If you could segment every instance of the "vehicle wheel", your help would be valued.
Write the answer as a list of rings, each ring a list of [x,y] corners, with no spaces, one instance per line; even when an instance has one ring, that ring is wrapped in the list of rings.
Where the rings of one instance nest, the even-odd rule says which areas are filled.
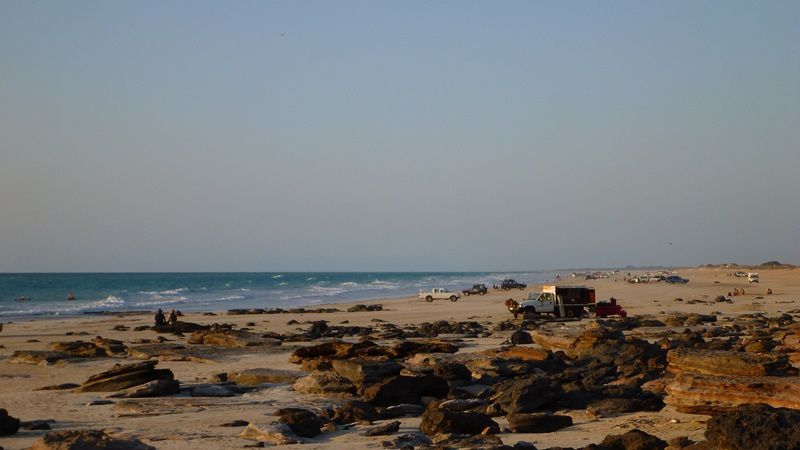
[[[486,294],[485,292],[480,292],[481,297],[482,296]]]
[[[520,286],[519,288],[520,290],[524,290],[524,287]]]
[[[466,296],[468,296],[471,294],[469,293],[471,292],[468,291],[464,292],[465,297]]]
[[[568,318],[572,318],[574,317],[574,313],[571,309],[567,309],[565,312],[566,317]]]
[[[426,298],[425,298],[427,302],[431,302],[433,301],[433,297],[431,296],[426,296]]]
[[[455,296],[451,296],[450,298],[451,302],[455,302],[459,299]]]

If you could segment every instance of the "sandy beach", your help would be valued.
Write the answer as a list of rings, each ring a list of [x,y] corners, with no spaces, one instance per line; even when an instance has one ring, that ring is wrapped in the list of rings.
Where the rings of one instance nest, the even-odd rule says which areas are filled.
[[[246,422],[233,426],[221,426],[236,420],[262,425],[277,421],[274,411],[288,407],[300,407],[319,412],[342,405],[343,397],[302,394],[294,390],[292,381],[309,373],[289,360],[295,349],[332,340],[328,337],[302,340],[285,339],[290,335],[306,333],[314,321],[327,321],[328,326],[373,327],[373,333],[343,338],[352,343],[366,338],[382,347],[399,342],[386,331],[385,324],[412,329],[427,321],[476,322],[485,330],[474,335],[443,332],[436,340],[458,346],[456,354],[486,354],[505,346],[522,321],[514,321],[512,328],[498,329],[498,325],[513,318],[503,304],[509,298],[521,300],[541,286],[530,286],[524,291],[490,290],[486,296],[467,296],[454,303],[447,301],[424,302],[412,297],[355,302],[351,304],[321,305],[343,312],[227,315],[224,311],[186,314],[179,320],[204,325],[223,324],[261,336],[269,333],[285,337],[282,342],[229,349],[187,343],[192,333],[179,336],[136,327],[152,326],[152,315],[121,314],[5,322],[0,337],[0,407],[24,423],[18,433],[0,438],[0,448],[25,449],[49,431],[24,429],[27,422],[46,420],[51,430],[103,429],[113,436],[135,438],[158,449],[237,448],[258,443],[241,437]],[[740,316],[756,313],[773,318],[787,313],[800,318],[800,269],[760,270],[761,283],[752,285],[744,278],[731,277],[732,269],[712,268],[677,269],[677,273],[691,281],[683,286],[663,283],[633,284],[623,281],[624,272],[607,279],[588,280],[565,278],[558,283],[594,286],[599,300],[614,296],[631,317],[663,320],[675,313],[713,314],[717,324],[701,324],[690,329],[710,329]],[[573,425],[555,431],[541,433],[509,432],[506,416],[492,417],[500,427],[498,436],[506,446],[525,440],[538,448],[559,447],[579,448],[602,441],[606,436],[638,429],[666,441],[684,436],[694,441],[703,441],[709,415],[683,413],[668,405],[656,411],[638,411],[597,416],[586,409],[558,409],[550,412],[571,417]],[[147,398],[107,398],[116,392],[77,392],[73,389],[39,390],[43,387],[67,383],[82,384],[91,376],[117,365],[143,361],[132,351],[147,343],[158,343],[159,336],[168,340],[160,344],[178,344],[185,349],[197,348],[189,362],[161,356],[156,368],[171,370],[181,387],[181,393]],[[370,424],[328,426],[327,431],[284,448],[320,448],[341,449],[376,448],[402,434],[420,432],[420,416],[399,417],[399,430],[384,436],[367,437],[362,435]],[[48,351],[52,342],[91,341],[97,336],[122,342],[126,350],[106,357],[71,358],[37,364],[11,363],[16,351]],[[217,374],[265,368],[286,371],[286,379],[232,391],[231,396],[191,396],[192,387],[222,385]],[[592,327],[595,318],[572,322],[542,322],[533,328],[559,334]],[[664,327],[657,333],[647,326],[624,330],[625,335],[638,335],[652,343],[670,332],[678,333],[687,327]],[[356,304],[383,305],[380,311],[345,312]],[[744,289],[744,295],[730,297],[730,302],[714,302],[719,295],[726,296],[735,289]],[[523,348],[543,348],[538,343],[516,345]]]

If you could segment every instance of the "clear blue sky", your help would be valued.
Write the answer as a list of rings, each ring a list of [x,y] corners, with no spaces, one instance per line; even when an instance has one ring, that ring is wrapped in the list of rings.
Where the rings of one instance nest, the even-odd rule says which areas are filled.
[[[429,2],[185,1],[0,1],[0,271],[376,270],[484,270],[644,264],[694,264],[728,261],[757,263],[769,259],[800,263],[800,1]]]

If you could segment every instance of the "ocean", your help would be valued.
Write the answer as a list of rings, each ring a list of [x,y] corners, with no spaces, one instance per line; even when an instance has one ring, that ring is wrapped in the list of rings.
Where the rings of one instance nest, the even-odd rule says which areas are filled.
[[[360,300],[399,297],[416,294],[419,290],[440,287],[456,290],[464,289],[476,283],[497,284],[507,277],[530,284],[541,283],[554,276],[553,272],[532,271],[528,272],[423,272],[419,273],[399,272],[368,272],[206,273],[50,273],[0,274],[0,316],[9,317],[76,315],[91,312],[119,312],[176,308],[182,311],[215,311],[238,308],[286,308]],[[73,292],[75,300],[67,301],[68,292]]]

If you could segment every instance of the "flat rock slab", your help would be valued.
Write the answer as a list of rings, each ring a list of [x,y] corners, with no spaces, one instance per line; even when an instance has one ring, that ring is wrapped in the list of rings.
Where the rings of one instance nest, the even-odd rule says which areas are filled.
[[[788,360],[786,356],[732,351],[684,349],[679,348],[669,351],[667,355],[668,365],[667,369],[673,373],[691,373],[701,375],[740,376],[762,376],[779,374],[788,370]]]
[[[265,338],[258,334],[246,331],[236,330],[212,330],[208,331],[197,331],[192,334],[187,342],[191,344],[203,344],[211,346],[227,348],[236,348],[266,346],[268,347],[275,346],[279,346],[283,343],[279,340],[270,338]]]
[[[50,364],[69,359],[71,357],[63,352],[49,351],[19,350],[14,352],[8,360],[8,363],[17,364],[33,364],[37,365],[41,364],[45,365]]]
[[[761,403],[774,407],[782,407],[794,409],[800,409],[800,377],[776,377],[772,376],[746,377],[711,376],[688,374],[679,374],[666,387],[667,396],[664,401],[667,405],[671,405],[681,412],[696,414],[713,414],[727,411],[740,405],[751,403]]]
[[[297,371],[284,370],[265,368],[255,368],[237,372],[229,372],[226,379],[239,385],[252,386],[257,386],[263,384],[291,384],[297,381],[300,377],[304,376],[304,373]]]
[[[122,365],[117,364],[113,368],[92,376],[74,391],[79,392],[99,392],[120,391],[131,387],[141,385],[156,380],[170,380],[174,379],[173,373],[168,369],[155,369],[156,361],[144,361],[144,362]]]

